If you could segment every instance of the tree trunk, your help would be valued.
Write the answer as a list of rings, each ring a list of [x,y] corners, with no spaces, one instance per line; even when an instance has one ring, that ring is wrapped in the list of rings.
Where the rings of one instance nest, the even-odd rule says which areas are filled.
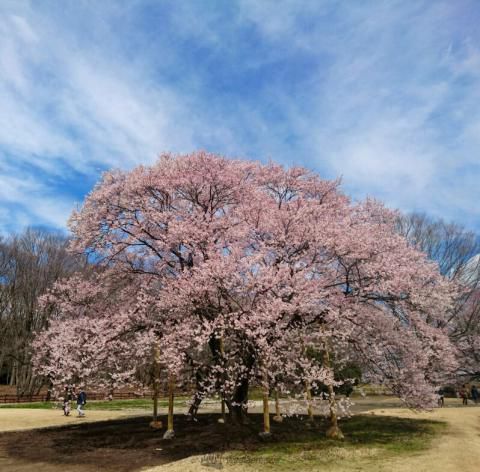
[[[198,411],[198,409],[203,399],[203,397],[201,393],[197,390],[194,395],[194,397],[188,411],[188,415],[189,415],[191,420],[196,420],[196,416]]]
[[[188,411],[189,419],[196,421],[196,416],[200,405],[206,395],[205,389],[206,387],[206,381],[209,377],[209,373],[210,369],[209,366],[202,365],[197,368],[195,376],[196,378],[196,390],[193,397],[192,402],[190,406]]]
[[[154,385],[153,394],[153,410],[152,421],[150,425],[153,427],[157,427],[158,423],[162,424],[160,423],[162,422],[158,420],[158,402],[159,392],[158,385],[155,381]]]
[[[221,388],[221,422],[224,423],[226,422],[225,407],[225,402],[224,385],[222,385]],[[224,340],[222,336],[220,339],[220,351],[223,362],[224,356]]]
[[[249,380],[245,378],[243,378],[235,391],[231,401],[227,403],[229,411],[229,415],[231,419],[234,423],[241,424],[247,424],[248,422],[247,411]]]
[[[10,378],[9,385],[12,386],[16,384],[17,368],[16,361],[14,361],[12,367],[10,375]]]
[[[247,376],[241,379],[232,396],[228,399],[224,397],[224,401],[228,408],[229,412],[229,417],[232,422],[239,424],[244,424],[248,423],[247,411],[248,399],[249,380]],[[212,335],[209,340],[209,346],[213,356],[217,363],[223,362],[223,356],[221,351],[223,342],[222,338],[215,335]],[[249,371],[256,361],[252,351],[247,350],[243,359],[245,364],[246,370]],[[218,390],[218,383],[216,387]]]

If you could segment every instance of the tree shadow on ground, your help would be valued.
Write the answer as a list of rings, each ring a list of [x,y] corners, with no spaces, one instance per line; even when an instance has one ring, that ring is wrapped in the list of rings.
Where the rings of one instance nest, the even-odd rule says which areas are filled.
[[[409,449],[414,450],[434,435],[438,422],[427,420],[417,420],[393,417],[360,415],[340,422],[347,439],[340,442],[325,439],[326,422],[318,418],[313,426],[308,426],[304,417],[286,418],[283,423],[272,425],[273,435],[268,442],[262,441],[258,434],[262,426],[262,414],[249,414],[250,424],[242,426],[218,423],[219,415],[205,414],[198,416],[198,422],[189,422],[186,416],[175,417],[176,438],[172,440],[162,440],[163,431],[152,430],[149,426],[150,417],[141,417],[27,431],[0,433],[0,451],[12,458],[32,464],[42,462],[42,471],[46,470],[44,464],[58,465],[75,466],[75,470],[100,470],[122,472],[139,470],[144,467],[164,464],[192,456],[235,451],[246,453],[260,452],[264,449],[276,451],[321,450],[331,447],[382,447],[402,450]]]

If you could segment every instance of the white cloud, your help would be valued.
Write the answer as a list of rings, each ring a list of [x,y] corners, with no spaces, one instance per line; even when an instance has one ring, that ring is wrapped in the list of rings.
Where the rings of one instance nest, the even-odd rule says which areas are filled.
[[[4,205],[0,214],[0,233],[5,231],[9,228],[22,227],[31,224],[40,224],[54,226],[58,228],[65,228],[65,223],[72,209],[73,201],[66,195],[50,195],[48,187],[43,184],[33,177],[16,177],[0,168],[0,201]]]
[[[0,77],[0,164],[4,165],[0,185],[0,205],[15,205],[19,228],[23,226],[29,215],[31,224],[45,224],[63,227],[72,208],[73,196],[57,194],[58,190],[42,183],[39,176],[31,175],[31,168],[37,168],[52,178],[64,177],[64,172],[69,169],[86,176],[97,175],[99,167],[128,167],[143,162],[153,161],[158,153],[165,150],[184,151],[192,149],[191,131],[185,124],[187,111],[175,92],[162,84],[151,86],[140,70],[136,70],[114,56],[109,56],[109,49],[92,48],[75,43],[60,24],[51,21],[34,10],[22,8],[22,15],[0,15],[0,67],[4,72]]]
[[[480,209],[475,203],[480,197],[478,182],[480,171],[479,145],[480,115],[477,104],[480,98],[479,43],[468,37],[469,31],[463,27],[470,3],[460,5],[443,2],[432,4],[428,2],[409,3],[392,1],[355,7],[350,3],[337,3],[340,13],[334,17],[334,29],[323,23],[321,27],[306,30],[294,20],[305,13],[301,6],[295,7],[288,1],[286,7],[263,3],[256,24],[268,38],[278,43],[285,33],[294,40],[282,43],[286,48],[303,46],[328,56],[320,81],[312,88],[308,110],[302,102],[298,106],[304,111],[304,118],[299,118],[299,112],[292,113],[292,122],[310,150],[310,155],[304,161],[331,176],[342,175],[345,188],[358,198],[368,195],[379,197],[392,206],[407,210],[422,210],[479,228]],[[328,11],[327,6],[337,2],[324,2],[322,12]]]

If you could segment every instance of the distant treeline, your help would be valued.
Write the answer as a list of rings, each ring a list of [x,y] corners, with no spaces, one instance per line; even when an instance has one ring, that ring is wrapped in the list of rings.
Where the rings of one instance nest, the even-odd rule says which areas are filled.
[[[69,254],[67,250],[68,240],[63,234],[28,228],[24,233],[0,239],[0,383],[16,386],[18,395],[30,395],[38,392],[45,381],[32,375],[31,356],[31,342],[35,332],[46,327],[49,321],[49,313],[38,308],[38,299],[57,280],[83,268],[80,259]]]
[[[459,353],[460,367],[458,373],[457,383],[470,380],[475,381],[480,381],[480,240],[479,235],[455,223],[448,223],[440,219],[434,219],[424,214],[413,214],[398,217],[398,231],[406,237],[410,242],[427,255],[429,259],[438,263],[441,273],[450,279],[456,281],[461,289],[452,312],[448,325],[449,335]]]

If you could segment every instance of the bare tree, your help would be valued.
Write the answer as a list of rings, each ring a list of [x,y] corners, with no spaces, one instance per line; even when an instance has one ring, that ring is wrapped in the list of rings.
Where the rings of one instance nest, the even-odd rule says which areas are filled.
[[[398,231],[405,236],[416,247],[427,254],[430,259],[437,262],[442,273],[459,284],[464,289],[458,298],[450,320],[451,331],[450,335],[461,354],[461,367],[458,373],[464,378],[480,380],[480,239],[478,235],[455,223],[448,223],[441,219],[434,219],[423,214],[414,213],[407,215],[402,215],[398,220]]]
[[[0,240],[0,382],[16,386],[18,395],[29,395],[39,390],[44,380],[37,378],[32,374],[31,359],[31,342],[34,333],[48,325],[49,312],[38,308],[38,298],[57,280],[79,269],[81,265],[79,261],[67,252],[67,239],[63,234],[28,228],[24,233]]]

